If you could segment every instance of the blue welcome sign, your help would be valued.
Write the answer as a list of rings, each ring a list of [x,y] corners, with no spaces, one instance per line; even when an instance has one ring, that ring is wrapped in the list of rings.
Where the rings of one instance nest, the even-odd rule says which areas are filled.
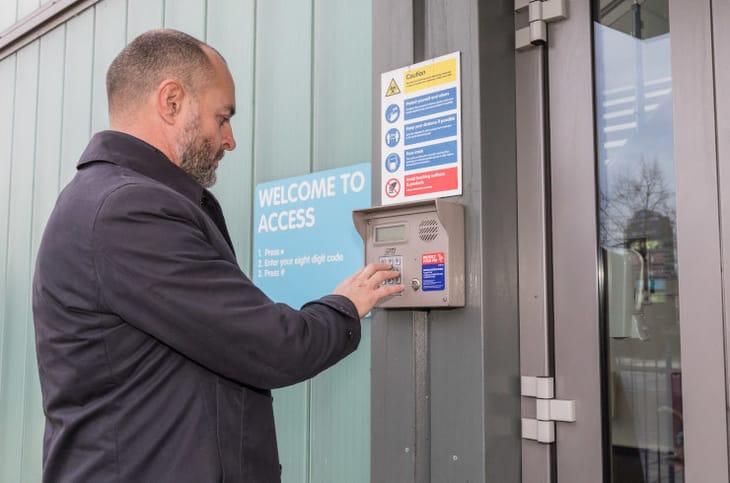
[[[346,167],[316,172],[311,174],[258,184],[255,191],[253,228],[254,232],[254,249],[253,280],[271,299],[297,308],[307,302],[332,292],[339,282],[359,269],[364,263],[362,241],[352,222],[352,210],[371,206],[370,163],[363,163]]]

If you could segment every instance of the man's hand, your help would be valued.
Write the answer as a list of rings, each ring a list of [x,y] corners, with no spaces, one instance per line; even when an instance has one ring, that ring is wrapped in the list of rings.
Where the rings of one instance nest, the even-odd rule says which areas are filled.
[[[340,283],[335,290],[334,294],[346,296],[354,304],[358,312],[360,318],[365,316],[381,298],[398,293],[404,290],[404,285],[381,285],[384,281],[398,277],[400,272],[393,270],[390,264],[374,263],[365,266],[357,272]]]

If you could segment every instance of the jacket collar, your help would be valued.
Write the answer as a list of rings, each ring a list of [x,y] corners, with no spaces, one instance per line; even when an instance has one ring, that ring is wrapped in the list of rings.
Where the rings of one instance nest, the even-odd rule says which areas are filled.
[[[109,130],[98,132],[93,136],[78,162],[77,169],[81,169],[94,162],[107,162],[130,169],[159,182],[182,194],[198,205],[204,197],[212,198],[212,195],[189,176],[158,149],[142,140],[122,132]]]

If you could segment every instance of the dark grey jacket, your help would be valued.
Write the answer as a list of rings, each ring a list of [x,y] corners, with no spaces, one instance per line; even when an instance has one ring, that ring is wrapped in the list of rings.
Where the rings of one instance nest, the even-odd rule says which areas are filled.
[[[308,303],[300,311],[271,301],[242,273],[236,261],[218,202],[155,148],[129,135],[109,131],[96,134],[81,157],[75,179],[64,189],[49,220],[39,250],[34,281],[33,304],[38,360],[46,421],[44,444],[44,480],[76,482],[276,482],[280,477],[270,390],[310,378],[355,350],[360,340],[360,324],[355,307],[347,298],[333,295]]]

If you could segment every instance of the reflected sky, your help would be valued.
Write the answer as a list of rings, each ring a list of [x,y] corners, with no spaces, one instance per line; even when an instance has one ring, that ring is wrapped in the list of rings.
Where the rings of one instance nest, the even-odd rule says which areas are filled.
[[[606,26],[596,23],[595,30],[596,105],[599,167],[599,186],[603,196],[610,198],[615,195],[622,180],[639,176],[642,162],[655,165],[661,173],[667,189],[673,191],[674,184],[672,94],[670,47],[670,37],[669,33],[647,39],[640,39]],[[674,196],[669,196],[667,211],[673,212],[674,207]],[[612,238],[620,238],[620,234],[616,232]]]
[[[632,161],[649,156],[664,160],[660,163],[667,167],[665,174],[670,184],[674,184],[673,165],[673,135],[670,48],[670,35],[666,34],[646,40],[638,39],[627,34],[599,24],[595,24],[598,134],[599,138],[599,156],[605,166],[618,163],[623,165],[619,168],[630,167]],[[609,173],[616,171],[615,165]]]

